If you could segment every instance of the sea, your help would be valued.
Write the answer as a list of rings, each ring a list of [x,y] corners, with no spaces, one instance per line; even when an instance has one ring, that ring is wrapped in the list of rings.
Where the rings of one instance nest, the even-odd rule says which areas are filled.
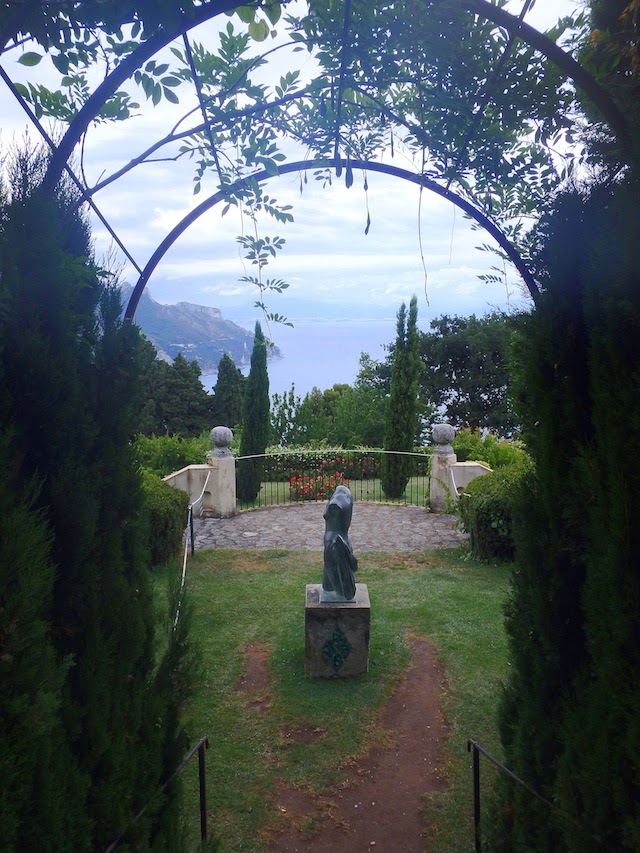
[[[296,395],[303,397],[315,387],[324,390],[338,383],[353,384],[359,371],[360,353],[367,352],[373,360],[383,361],[386,355],[383,345],[392,343],[395,339],[396,321],[395,317],[385,320],[297,320],[292,328],[277,324],[271,326],[270,337],[282,353],[282,357],[268,360],[269,388],[270,394],[284,394],[294,386]],[[200,376],[206,390],[212,390],[217,380],[217,372]],[[246,374],[249,369],[248,365],[242,370]]]

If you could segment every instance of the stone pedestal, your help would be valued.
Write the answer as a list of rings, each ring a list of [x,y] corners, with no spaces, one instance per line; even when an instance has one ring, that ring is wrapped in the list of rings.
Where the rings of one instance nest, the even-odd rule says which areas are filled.
[[[456,464],[457,460],[455,453],[444,454],[435,450],[432,455],[431,460],[430,483],[430,507],[432,511],[444,512],[457,500],[457,494],[452,476],[452,465]]]
[[[206,515],[218,518],[227,518],[236,514],[236,495],[235,458],[229,454],[228,456],[214,456],[209,461],[209,470],[211,474],[205,499],[204,511]]]
[[[370,625],[370,602],[366,584],[356,584],[356,595],[354,600],[349,602],[320,602],[321,584],[307,584],[306,589],[305,620],[305,674],[314,677],[348,677],[368,672]]]

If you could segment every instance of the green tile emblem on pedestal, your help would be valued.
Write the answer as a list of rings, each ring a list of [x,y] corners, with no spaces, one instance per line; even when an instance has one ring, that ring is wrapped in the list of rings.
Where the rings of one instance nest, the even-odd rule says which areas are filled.
[[[312,677],[335,678],[347,678],[368,672],[371,607],[366,584],[356,584],[356,595],[352,601],[321,601],[321,584],[307,584],[305,592],[305,674]]]
[[[330,663],[336,674],[342,667],[351,650],[351,647],[344,633],[339,627],[335,627],[329,638],[325,643],[322,650],[323,655]]]

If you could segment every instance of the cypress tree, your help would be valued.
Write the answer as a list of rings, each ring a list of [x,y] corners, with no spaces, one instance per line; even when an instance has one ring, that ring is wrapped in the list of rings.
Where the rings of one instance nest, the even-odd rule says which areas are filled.
[[[417,401],[420,360],[419,355],[419,339],[417,325],[417,299],[414,295],[410,302],[408,316],[405,303],[402,303],[397,315],[397,332],[391,374],[390,395],[386,409],[384,450],[410,452],[413,447],[418,425],[417,412]],[[409,480],[409,466],[406,458],[391,454],[384,455],[381,471],[381,483],[385,495],[390,498],[398,498],[402,496]]]
[[[12,807],[18,849],[75,850],[104,849],[127,825],[132,815],[152,797],[174,766],[179,731],[161,721],[175,716],[177,698],[157,689],[154,640],[154,615],[145,556],[139,475],[130,441],[137,430],[137,331],[120,323],[119,293],[105,286],[91,259],[88,228],[80,217],[62,215],[66,197],[47,197],[37,189],[38,164],[25,157],[18,163],[13,199],[3,207],[0,268],[5,317],[0,369],[6,387],[3,435],[11,438],[10,450],[23,482],[34,484],[32,493],[18,496],[17,509],[32,512],[34,565],[21,581],[34,577],[35,600],[17,599],[15,609],[36,640],[48,631],[51,650],[42,642],[40,665],[50,673],[40,684],[51,695],[41,731],[51,733],[50,748],[59,753],[53,766],[45,748],[38,768],[47,815],[56,817],[53,830],[36,810],[40,806],[22,781]],[[161,829],[157,802],[133,833],[130,843],[147,850]],[[51,533],[47,552],[40,526],[45,516]],[[179,850],[165,831],[162,843]]]
[[[502,849],[530,851],[561,849],[580,851],[640,849],[640,767],[637,756],[640,739],[640,574],[640,530],[634,522],[640,490],[640,464],[637,451],[640,441],[640,268],[638,182],[628,179],[625,186],[595,188],[589,195],[572,192],[560,198],[542,233],[546,292],[528,323],[518,357],[520,379],[518,396],[527,442],[536,462],[536,476],[526,485],[517,521],[517,570],[514,574],[507,623],[512,655],[510,675],[501,708],[501,732],[508,765],[558,807],[550,811],[516,787],[509,795],[510,826]]]
[[[270,426],[269,393],[269,381],[267,367],[267,344],[259,322],[256,323],[250,370],[246,384],[243,407],[243,426],[240,447],[240,457],[264,454],[268,443]],[[247,459],[238,461],[237,494],[239,499],[246,502],[253,502],[261,489],[263,465],[259,459]]]
[[[214,391],[213,409],[215,424],[232,428],[240,426],[242,422],[242,413],[245,379],[228,354],[224,354],[219,363],[217,379]]]
[[[36,479],[26,479],[8,415],[11,409],[10,392],[2,376],[3,351],[8,313],[7,293],[0,278],[0,466],[3,474],[0,480],[0,820],[3,849],[62,851],[74,849],[74,838],[86,831],[87,824],[81,811],[69,810],[67,803],[85,795],[86,787],[69,748],[60,712],[69,663],[58,659],[50,634],[49,622],[55,571],[51,554],[52,534],[43,511],[35,507],[39,487]],[[0,257],[4,253],[0,236]]]

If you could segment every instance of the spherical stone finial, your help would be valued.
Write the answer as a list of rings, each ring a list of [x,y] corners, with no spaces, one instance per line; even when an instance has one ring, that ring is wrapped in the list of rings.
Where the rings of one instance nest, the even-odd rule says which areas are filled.
[[[432,431],[432,435],[433,439],[436,444],[435,452],[443,454],[453,454],[454,451],[450,443],[454,440],[456,432],[454,427],[451,424],[445,423],[434,424]]]
[[[210,455],[216,457],[230,456],[232,454],[228,448],[233,438],[233,434],[232,430],[224,426],[218,426],[211,429],[210,437],[215,446],[215,448]]]

